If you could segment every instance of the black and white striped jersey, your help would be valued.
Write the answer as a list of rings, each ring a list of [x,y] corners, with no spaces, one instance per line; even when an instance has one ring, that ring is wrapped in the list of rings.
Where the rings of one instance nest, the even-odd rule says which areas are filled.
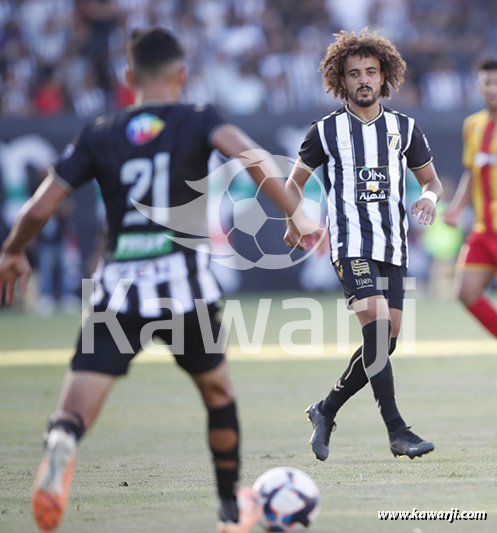
[[[325,184],[328,194],[328,224],[331,242],[331,261],[347,257],[362,257],[407,267],[408,257],[407,232],[408,228],[405,181],[407,168],[414,170],[422,168],[432,162],[432,155],[425,136],[413,119],[401,113],[382,107],[379,115],[369,122],[365,122],[352,112],[347,105],[312,124],[298,154],[300,159],[310,170],[324,165]]]
[[[188,254],[178,251],[161,257],[132,261],[107,262],[101,260],[93,277],[95,286],[90,301],[93,305],[105,308],[117,312],[151,319],[170,314],[165,309],[171,308],[177,315],[195,311],[195,300],[204,300],[208,305],[218,301],[222,295],[221,290],[209,266],[210,257],[205,245],[200,245],[195,251]],[[162,303],[162,299],[168,299],[167,305]]]
[[[165,105],[146,103],[140,106],[133,106],[97,119],[85,126],[73,142],[69,144],[51,170],[52,176],[69,191],[95,178],[100,188],[106,209],[107,227],[107,241],[103,260],[95,276],[96,287],[94,297],[94,304],[108,304],[121,278],[133,280],[120,311],[143,316],[159,316],[158,310],[145,309],[144,301],[156,298],[170,298],[179,301],[184,312],[192,311],[195,298],[202,298],[211,303],[219,298],[221,293],[208,265],[208,254],[181,246],[168,237],[196,236],[207,226],[207,195],[195,190],[189,183],[204,179],[208,171],[208,162],[212,149],[210,139],[213,131],[225,121],[212,105]],[[199,198],[203,200],[192,219],[184,222],[179,231],[165,219],[158,223],[134,208],[136,203],[156,208],[171,208],[184,205]]]

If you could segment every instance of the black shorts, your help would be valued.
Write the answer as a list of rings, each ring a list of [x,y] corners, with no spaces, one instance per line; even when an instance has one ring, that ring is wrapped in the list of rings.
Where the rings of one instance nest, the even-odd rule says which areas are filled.
[[[152,325],[154,321],[118,313],[116,317],[131,347],[130,353],[123,353],[110,331],[106,323],[100,322],[93,324],[93,353],[83,353],[83,332],[88,323],[87,319],[80,333],[75,354],[71,362],[71,368],[75,371],[91,371],[118,376],[126,374],[130,363],[134,356],[142,349],[141,338],[142,328],[147,325],[159,328],[159,323]],[[224,361],[224,353],[206,353],[202,332],[196,310],[183,315],[183,347],[175,354],[171,346],[172,342],[172,333],[170,329],[157,329],[153,336],[162,339],[169,348],[179,366],[191,374],[196,374],[212,370]],[[208,309],[211,331],[209,335],[216,342],[219,336],[221,325],[217,317],[218,309],[217,304],[209,304]],[[106,309],[96,306],[93,312],[102,312]]]
[[[348,299],[350,305],[354,299],[361,300],[372,296],[381,295],[387,299],[389,308],[403,310],[404,288],[404,279],[407,271],[406,267],[399,266],[366,258],[343,258],[334,262],[333,265],[342,286],[345,297]]]

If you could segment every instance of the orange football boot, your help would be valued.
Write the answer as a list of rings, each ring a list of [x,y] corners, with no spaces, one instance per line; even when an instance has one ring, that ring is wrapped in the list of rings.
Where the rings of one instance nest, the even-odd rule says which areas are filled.
[[[35,482],[32,495],[32,508],[35,520],[39,528],[43,531],[52,531],[60,525],[67,504],[70,486],[75,466],[76,454],[76,440],[73,435],[61,429],[56,428],[50,432],[40,467]]]
[[[257,492],[250,488],[246,487],[241,487],[237,493],[237,503],[239,514],[239,519],[238,523],[228,522],[219,522],[217,525],[217,533],[250,533],[257,523],[262,514],[263,510],[262,498]]]

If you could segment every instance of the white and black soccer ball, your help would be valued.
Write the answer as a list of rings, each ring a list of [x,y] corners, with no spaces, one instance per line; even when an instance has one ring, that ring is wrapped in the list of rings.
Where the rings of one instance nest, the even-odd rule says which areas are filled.
[[[318,487],[312,479],[305,473],[298,469],[290,467],[278,467],[268,471],[258,478],[253,487],[261,496],[263,500],[264,511],[259,522],[266,531],[279,532],[302,530],[309,527],[319,513],[320,505],[320,496]]]
[[[261,203],[262,190],[260,185],[253,196],[239,199],[228,189],[226,193],[227,202],[231,203],[233,216],[232,224],[223,231],[229,237],[235,237],[244,243],[244,251],[248,256],[238,256],[240,266],[246,268],[257,267],[265,269],[278,269],[290,267],[300,262],[313,252],[308,251],[304,254],[295,249],[289,249],[283,242],[285,227],[286,216],[278,213],[274,216],[269,215],[267,211],[269,207]],[[316,181],[317,199],[304,198],[303,205],[303,210],[307,217],[315,223],[315,230],[319,228],[323,210],[326,210],[326,197],[324,189],[320,183]]]

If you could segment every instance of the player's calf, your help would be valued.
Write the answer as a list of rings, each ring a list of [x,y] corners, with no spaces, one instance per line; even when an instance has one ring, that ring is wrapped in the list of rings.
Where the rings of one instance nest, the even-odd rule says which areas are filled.
[[[34,485],[32,497],[32,507],[35,520],[39,528],[44,531],[52,531],[60,525],[67,504],[70,487],[75,465],[77,442],[84,432],[84,424],[79,414],[71,413],[71,420],[64,418],[56,418],[50,420],[45,439],[45,448],[41,464]]]
[[[219,497],[219,520],[217,527],[217,533],[250,533],[255,526],[263,512],[262,501],[258,493],[249,488],[244,487],[235,492],[239,476],[239,464],[238,425],[234,403],[223,408],[217,409],[209,409],[209,437],[216,473]]]
[[[239,428],[235,402],[232,402],[226,406],[217,408],[208,407],[208,438],[214,464],[219,498],[220,502],[219,515],[221,522],[238,523],[238,512],[236,490],[238,484],[240,463],[239,450]]]

